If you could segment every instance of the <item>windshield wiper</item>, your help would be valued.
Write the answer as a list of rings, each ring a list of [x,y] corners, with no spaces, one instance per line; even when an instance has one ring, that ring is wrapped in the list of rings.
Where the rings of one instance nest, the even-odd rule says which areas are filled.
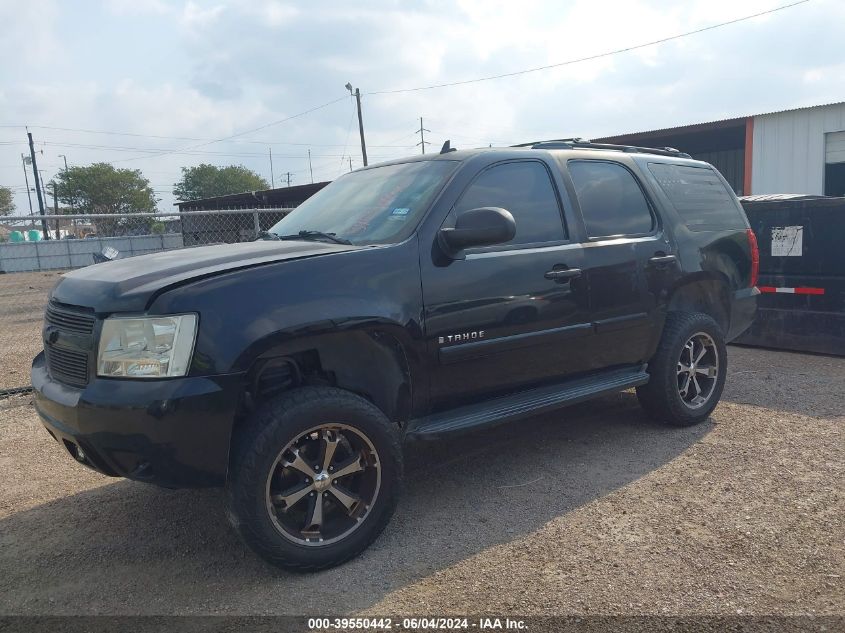
[[[267,231],[260,231],[257,236],[256,240],[279,240],[282,238],[278,234]]]
[[[329,233],[311,230],[303,230],[298,233],[293,235],[288,235],[278,236],[277,239],[286,240],[295,240],[299,239],[304,240],[327,240],[339,244],[350,245],[353,243],[346,239],[337,237],[335,233]]]

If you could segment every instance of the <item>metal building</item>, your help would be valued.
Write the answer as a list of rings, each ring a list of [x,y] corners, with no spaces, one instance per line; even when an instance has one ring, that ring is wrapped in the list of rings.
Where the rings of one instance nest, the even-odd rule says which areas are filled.
[[[841,196],[845,195],[845,102],[835,103],[754,115],[672,128],[610,136],[592,140],[599,142],[658,147],[673,147],[713,164],[721,171],[738,195],[788,193]]]
[[[174,203],[181,211],[212,210],[222,210],[252,208],[291,208],[296,207],[315,193],[326,186],[329,181],[265,190],[223,195],[214,197]]]

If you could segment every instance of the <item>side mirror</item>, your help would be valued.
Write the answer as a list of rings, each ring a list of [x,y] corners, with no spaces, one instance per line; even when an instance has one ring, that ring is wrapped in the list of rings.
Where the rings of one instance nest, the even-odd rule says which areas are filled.
[[[495,207],[484,207],[466,211],[457,216],[454,228],[444,228],[439,231],[439,241],[448,254],[452,255],[467,248],[493,245],[507,242],[514,238],[516,231],[515,221],[511,213],[504,209]]]

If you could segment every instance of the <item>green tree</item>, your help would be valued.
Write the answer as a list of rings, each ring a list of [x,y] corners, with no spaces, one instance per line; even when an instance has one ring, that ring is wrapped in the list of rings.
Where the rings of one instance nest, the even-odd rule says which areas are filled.
[[[11,215],[15,208],[12,193],[10,189],[0,185],[0,215]]]
[[[105,214],[126,214],[155,212],[157,200],[149,182],[139,170],[125,169],[117,169],[109,163],[96,163],[88,166],[75,166],[59,172],[56,177],[60,201],[74,207],[78,213]],[[100,235],[128,234],[135,229],[150,225],[149,218],[131,220],[124,218],[113,219],[95,219],[94,223]]]
[[[180,181],[174,184],[174,195],[178,201],[186,201],[237,193],[269,189],[269,185],[267,181],[255,172],[243,166],[218,167],[210,164],[202,164],[196,167],[182,168],[182,177]]]

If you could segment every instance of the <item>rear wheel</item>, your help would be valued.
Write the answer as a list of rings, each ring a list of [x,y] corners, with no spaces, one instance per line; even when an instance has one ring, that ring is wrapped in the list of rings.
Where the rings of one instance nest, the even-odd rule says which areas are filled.
[[[648,413],[662,422],[677,426],[690,426],[705,420],[717,405],[724,387],[727,365],[727,354],[722,332],[718,325],[710,316],[700,313],[670,312],[667,317],[662,338],[657,351],[648,364],[649,383],[637,388],[638,399]]]
[[[238,439],[227,490],[230,520],[248,545],[271,563],[291,570],[306,571],[322,569],[342,563],[365,549],[385,527],[393,511],[402,472],[402,459],[397,429],[374,405],[356,395],[338,389],[309,387],[290,392],[265,404],[256,412],[246,433]]]

